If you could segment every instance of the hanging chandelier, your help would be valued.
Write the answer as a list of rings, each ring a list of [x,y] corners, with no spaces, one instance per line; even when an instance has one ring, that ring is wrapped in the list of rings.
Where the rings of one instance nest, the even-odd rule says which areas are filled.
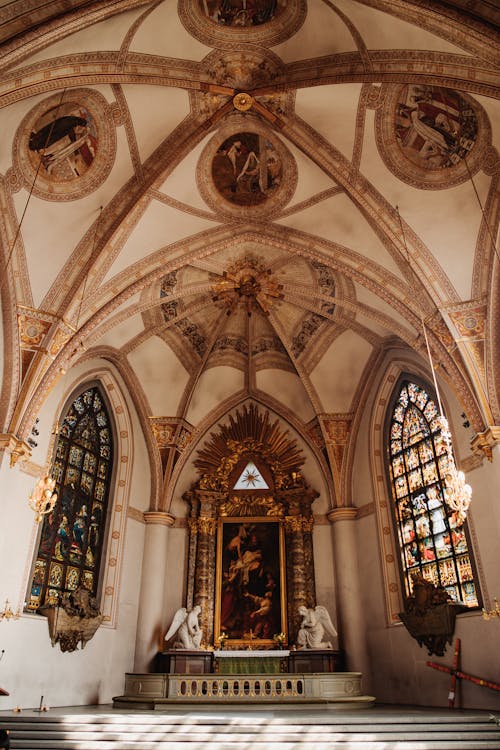
[[[465,481],[465,476],[463,471],[457,470],[454,459],[452,447],[451,434],[447,419],[441,413],[439,420],[441,427],[441,434],[446,448],[447,464],[446,473],[444,479],[443,494],[446,505],[451,509],[456,516],[457,522],[457,526],[463,524],[472,498],[472,488]]]
[[[441,430],[441,435],[445,449],[446,458],[444,480],[442,489],[445,504],[455,516],[457,526],[464,523],[472,498],[472,488],[465,481],[464,472],[458,470],[456,466],[453,452],[451,432],[448,421],[444,414],[433,361],[422,310],[420,312],[421,323],[438,406],[439,412],[438,422]],[[409,253],[403,225],[398,206],[395,206],[399,222],[408,265],[411,269]]]
[[[50,513],[53,509],[57,500],[57,495],[54,491],[56,480],[46,474],[44,477],[40,478],[28,500],[29,505],[36,514],[35,520],[39,524],[45,514]]]

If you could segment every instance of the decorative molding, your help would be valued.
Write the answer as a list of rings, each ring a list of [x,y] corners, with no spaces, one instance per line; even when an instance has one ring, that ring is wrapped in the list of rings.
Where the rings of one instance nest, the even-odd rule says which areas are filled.
[[[352,521],[357,519],[359,511],[358,508],[350,507],[340,507],[332,510],[327,513],[327,518],[331,524],[342,521]]]
[[[160,511],[148,511],[143,513],[144,521],[146,525],[159,525],[166,526],[170,527],[174,525],[175,521],[175,517],[169,513]]]
[[[29,445],[12,434],[8,433],[6,434],[0,434],[0,452],[7,452],[10,456],[10,467],[13,468],[16,464],[19,461],[23,462],[27,460],[31,457],[31,449]]]
[[[490,426],[484,431],[477,434],[475,438],[471,442],[471,447],[474,453],[481,454],[481,453],[491,462],[493,459],[493,448],[500,443],[500,426]]]
[[[142,524],[146,523],[144,512],[134,507],[129,505],[127,512],[127,518],[138,522]]]

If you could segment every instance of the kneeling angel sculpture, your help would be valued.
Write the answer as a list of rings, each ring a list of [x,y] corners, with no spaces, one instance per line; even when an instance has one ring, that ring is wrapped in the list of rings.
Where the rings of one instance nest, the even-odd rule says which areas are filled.
[[[309,608],[302,606],[298,607],[298,612],[302,617],[302,621],[297,636],[297,647],[300,649],[332,649],[332,642],[323,640],[325,632],[332,637],[337,637],[337,632],[332,622],[329,614],[327,610],[324,606],[319,605],[313,608]]]
[[[198,618],[201,611],[201,606],[197,605],[189,611],[184,607],[177,610],[175,614],[169,629],[165,637],[165,641],[170,640],[177,632],[177,638],[174,644],[174,649],[179,649],[200,650],[203,633],[198,621]]]

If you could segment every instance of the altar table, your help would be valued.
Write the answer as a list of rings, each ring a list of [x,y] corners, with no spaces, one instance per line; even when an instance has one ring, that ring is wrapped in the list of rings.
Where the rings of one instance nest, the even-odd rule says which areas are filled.
[[[287,671],[287,657],[291,654],[289,650],[214,650],[214,669],[221,674],[241,675],[248,674],[278,674]]]

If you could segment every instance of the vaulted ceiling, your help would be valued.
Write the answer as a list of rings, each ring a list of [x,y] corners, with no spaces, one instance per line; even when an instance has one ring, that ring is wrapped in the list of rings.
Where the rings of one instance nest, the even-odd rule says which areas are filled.
[[[0,409],[3,431],[25,439],[52,385],[79,363],[100,356],[114,363],[129,387],[146,430],[149,418],[169,418],[189,431],[243,399],[254,397],[305,424],[322,429],[321,415],[355,415],[384,355],[391,349],[427,357],[423,321],[435,363],[456,394],[476,433],[500,422],[499,313],[499,261],[494,245],[499,215],[500,136],[498,14],[496,3],[413,0],[128,0],[19,2],[6,3],[0,34],[0,124],[0,179],[4,368]]]

